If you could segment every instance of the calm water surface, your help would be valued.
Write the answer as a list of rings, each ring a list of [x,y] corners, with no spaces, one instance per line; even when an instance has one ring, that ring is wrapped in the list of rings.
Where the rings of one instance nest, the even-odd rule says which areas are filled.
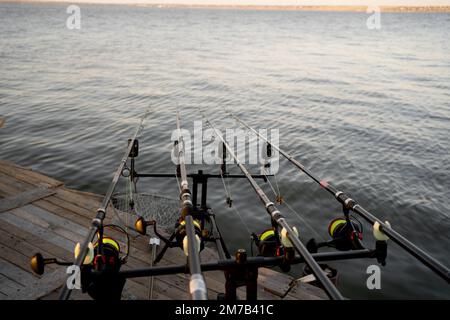
[[[280,129],[280,144],[324,179],[332,181],[380,218],[390,221],[393,227],[446,264],[450,265],[450,198],[450,53],[448,38],[450,14],[382,14],[382,30],[372,32],[366,28],[367,15],[363,13],[331,13],[264,11],[160,9],[123,6],[81,5],[82,30],[68,30],[65,26],[66,6],[55,4],[10,4],[0,3],[0,116],[7,120],[0,132],[0,157],[40,171],[65,181],[68,186],[98,193],[105,191],[125,145],[143,111],[150,105],[152,113],[147,122],[138,164],[141,171],[174,172],[170,158],[170,134],[175,126],[175,109],[181,109],[183,127],[190,129],[198,117],[197,108],[205,110],[220,128],[233,128],[237,125],[224,115],[227,107],[257,127]],[[450,298],[449,286],[392,243],[386,265],[382,270],[382,291],[369,291],[366,287],[366,268],[374,261],[362,260],[332,264],[340,270],[339,288],[350,298]],[[336,201],[282,160],[277,182],[287,202],[301,214],[303,220],[287,208],[281,207],[288,219],[299,228],[302,240],[317,236],[308,225],[325,238],[328,221],[342,213]],[[210,184],[209,202],[214,205],[225,236],[233,248],[249,247],[247,230],[233,211],[226,207],[221,181]],[[257,232],[270,225],[267,216],[246,182],[230,182],[235,204],[249,228]],[[176,181],[153,181],[141,187],[147,191],[177,197]],[[366,226],[367,244],[373,244],[370,226]],[[269,185],[263,186],[270,195]]]

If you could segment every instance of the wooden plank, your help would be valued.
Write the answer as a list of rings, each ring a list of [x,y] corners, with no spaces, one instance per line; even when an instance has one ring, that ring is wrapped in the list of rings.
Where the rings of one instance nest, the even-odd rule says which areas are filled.
[[[54,196],[52,197],[46,198],[45,200],[53,204],[61,207],[78,214],[89,218],[92,219],[94,218],[96,213],[96,209],[94,210],[89,210],[85,208],[79,206],[75,204],[71,203],[59,198],[59,197]]]
[[[0,230],[0,244],[10,248],[24,255],[29,258],[35,253],[40,252],[45,256],[51,256],[48,252],[38,247],[33,244],[28,243],[13,234],[7,234],[4,230]]]
[[[25,287],[24,286],[9,278],[5,276],[0,273],[0,292],[1,294],[0,299],[4,300],[11,299],[9,296],[14,294],[17,290],[18,291]]]
[[[263,286],[265,290],[282,298],[286,293],[293,278],[267,268],[260,268],[259,273],[258,280],[262,287]]]
[[[32,223],[26,220],[20,218],[9,212],[5,212],[0,215],[0,220],[7,222],[19,228],[47,241],[54,245],[62,248],[70,252],[72,252],[75,245],[75,241],[67,239],[56,234],[51,230],[43,228]]]
[[[38,219],[46,222],[49,226],[54,228],[58,227],[66,229],[84,238],[87,234],[87,227],[84,226],[77,223],[75,223],[66,217],[62,217],[51,213],[36,206],[32,205],[28,205],[21,208],[11,210],[11,212],[26,212]]]
[[[305,283],[303,283],[299,282],[295,287],[290,290],[288,296],[291,297],[296,300],[327,300],[329,299],[325,292],[321,289],[315,286]]]
[[[47,218],[51,221],[56,222],[57,216],[60,219],[67,220],[72,223],[77,224],[73,227],[82,228],[84,229],[89,227],[94,216],[94,214],[88,215],[82,215],[78,213],[55,204],[50,200],[55,197],[51,197],[44,200],[40,200],[33,203],[34,209],[31,210],[39,210],[55,216],[51,218]],[[111,231],[115,236],[123,237],[122,233]],[[106,218],[104,222],[107,224],[110,223],[110,219]],[[48,219],[45,217],[41,218]],[[107,231],[110,232],[109,228]]]
[[[1,258],[17,266],[26,272],[31,273],[31,270],[29,266],[29,258],[23,254],[3,244],[0,244],[0,246]]]
[[[53,256],[63,260],[73,259],[73,253],[60,247],[55,245],[36,235],[28,232],[23,229],[16,226],[5,221],[0,222],[0,233],[11,239],[9,242],[11,246],[19,246],[23,245],[28,246],[32,246],[38,250],[30,252],[30,257],[37,252],[48,253],[48,256]]]
[[[0,200],[0,213],[16,208],[24,206],[37,200],[45,198],[56,193],[55,189],[43,188],[36,188],[32,190],[25,191],[17,195],[12,197],[8,197]]]
[[[49,232],[62,237],[68,240],[76,243],[82,241],[87,233],[87,229],[80,227],[73,230],[46,220],[34,215],[28,211],[24,210],[24,208],[19,208],[6,212],[20,218],[24,222],[28,222],[35,226],[45,230],[48,230]]]
[[[12,209],[9,213],[13,214],[18,217],[24,220],[26,220],[36,225],[46,229],[50,229],[51,225],[47,222],[46,221],[34,216],[34,215],[26,211],[21,208]]]
[[[60,295],[61,291],[61,287],[60,287],[40,297],[39,300],[59,300]],[[88,295],[81,292],[81,290],[73,290],[70,296],[69,300],[93,300]]]
[[[2,189],[6,187],[6,189],[10,190],[11,194],[14,194],[29,190],[36,188],[34,185],[14,178],[1,172],[0,173],[0,181],[2,188]]]
[[[4,180],[6,179],[0,179],[0,193],[4,198],[9,197],[21,192],[31,189],[31,187],[27,189],[19,189],[6,181]]]
[[[36,172],[22,167],[18,166],[6,161],[0,160],[0,172],[1,172],[14,178],[21,181],[38,186],[51,187],[55,187],[63,185],[63,183],[57,180]]]
[[[124,292],[122,296],[123,299],[127,299],[148,300],[148,293],[149,287],[141,284],[134,281],[129,278],[126,283],[124,288]],[[155,282],[153,293],[153,300],[169,300],[172,299],[168,296],[163,294],[161,289],[160,284]]]
[[[29,272],[27,272],[15,265],[6,260],[1,257],[0,258],[0,273],[16,282],[21,284],[24,286],[34,281],[36,277],[34,276]]]
[[[58,198],[67,202],[91,211],[95,211],[101,204],[102,198],[100,195],[96,198],[93,197],[88,193],[85,194],[80,192],[75,192],[66,188],[59,188],[57,192],[57,196]]]
[[[59,288],[64,284],[67,276],[65,273],[65,268],[55,269],[53,272],[48,272],[39,279],[35,279],[26,286],[26,287],[16,291],[9,295],[8,294],[9,298],[16,300],[34,300],[39,299]]]

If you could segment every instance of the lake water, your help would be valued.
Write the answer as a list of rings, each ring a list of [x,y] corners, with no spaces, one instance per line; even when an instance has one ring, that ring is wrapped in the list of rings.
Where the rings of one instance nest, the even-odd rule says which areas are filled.
[[[381,14],[381,30],[367,30],[367,13],[354,13],[165,9],[124,6],[81,5],[81,30],[66,29],[66,4],[12,4],[0,3],[0,116],[7,120],[0,132],[0,157],[37,170],[65,181],[68,186],[103,194],[142,112],[151,105],[151,111],[141,143],[141,153],[137,161],[139,172],[172,172],[170,132],[175,128],[175,112],[179,107],[183,127],[191,130],[194,120],[202,120],[198,110],[203,109],[220,129],[238,127],[223,111],[226,107],[257,128],[275,128],[280,130],[280,144],[316,173],[346,191],[365,207],[436,258],[449,265],[450,227],[450,77],[449,14]],[[450,286],[391,242],[386,267],[382,268],[382,289],[371,291],[366,288],[366,269],[373,260],[356,260],[331,264],[340,270],[339,288],[349,298],[450,298]],[[290,222],[299,228],[301,240],[327,236],[328,221],[342,214],[339,203],[282,159],[277,180],[286,201],[301,215],[302,219],[284,206],[279,207]],[[227,241],[233,249],[250,246],[246,228],[233,210],[226,207],[221,180],[209,183],[209,203],[213,204]],[[248,184],[241,180],[229,182],[235,205],[250,231],[258,232],[269,226],[269,219]],[[176,180],[155,180],[141,185],[142,190],[177,197]],[[370,226],[366,225],[366,244],[373,245]],[[204,168],[218,173],[218,167]],[[264,190],[273,197],[265,183]]]

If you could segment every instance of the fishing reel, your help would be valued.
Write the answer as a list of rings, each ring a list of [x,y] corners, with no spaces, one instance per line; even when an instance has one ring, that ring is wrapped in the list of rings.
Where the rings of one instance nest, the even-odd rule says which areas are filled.
[[[324,247],[332,247],[340,251],[358,250],[363,248],[361,241],[363,238],[363,229],[362,225],[359,221],[352,217],[340,217],[332,220],[329,224],[328,229],[328,233],[332,239],[332,240],[325,242],[320,243],[316,243],[315,239],[311,239],[307,244],[307,248],[309,252],[313,253],[317,252],[319,248]]]
[[[115,239],[108,237],[102,237],[101,246],[99,240],[89,246],[88,253],[81,268],[81,285],[83,293],[87,292],[94,300],[120,300],[126,279],[120,276],[119,273],[121,266],[126,263],[127,254],[121,258],[121,249],[119,244]],[[76,258],[80,252],[80,246],[78,243],[75,250]]]
[[[94,300],[112,299],[119,300],[125,283],[125,278],[119,277],[119,272],[122,265],[126,263],[129,252],[129,237],[125,230],[119,226],[115,225],[104,225],[102,231],[106,228],[110,228],[125,233],[127,237],[127,250],[125,255],[121,256],[122,252],[119,242],[111,237],[101,236],[97,232],[97,239],[94,243],[90,242],[88,245],[86,255],[80,269],[80,279],[81,289],[83,293],[87,292]],[[41,253],[37,253],[30,258],[30,266],[33,272],[38,275],[43,275],[45,271],[45,265],[54,264],[66,266],[72,266],[73,262],[60,261],[55,258],[44,258]],[[77,259],[81,252],[81,246],[78,242],[74,250],[75,259]]]
[[[279,238],[275,233],[274,227],[269,229],[265,230],[259,234],[252,233],[251,236],[252,241],[256,246],[258,250],[258,255],[266,257],[273,257],[282,255],[282,248],[280,243]]]
[[[87,250],[87,254],[83,263],[83,265],[92,265],[93,269],[98,270],[105,268],[114,268],[123,264],[127,262],[125,257],[120,257],[121,252],[119,243],[115,239],[108,237],[103,237],[102,242],[101,253],[100,250],[99,239],[94,244],[90,243]],[[80,243],[77,243],[74,251],[75,255],[76,259],[80,253],[81,249]]]
[[[253,249],[253,244],[254,242],[258,250],[258,255],[266,257],[283,257],[283,261],[280,265],[281,270],[285,272],[290,271],[291,263],[295,256],[295,252],[292,245],[291,241],[288,239],[286,230],[282,229],[280,233],[275,227],[266,230],[259,234],[252,233],[251,236],[252,242],[251,246]],[[294,226],[293,230],[298,237],[298,231]]]
[[[328,227],[328,232],[333,240],[327,244],[330,246],[332,246],[341,251],[356,250],[363,248],[360,241],[362,240],[362,225],[355,219],[350,217],[348,218],[343,218],[339,218],[333,219],[330,223]]]

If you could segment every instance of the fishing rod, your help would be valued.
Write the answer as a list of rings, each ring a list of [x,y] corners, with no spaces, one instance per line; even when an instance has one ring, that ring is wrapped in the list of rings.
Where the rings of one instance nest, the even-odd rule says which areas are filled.
[[[277,146],[272,144],[267,138],[262,135],[249,125],[228,111],[230,116],[257,135],[260,138],[270,145],[290,162],[332,195],[343,205],[344,210],[347,214],[349,209],[358,214],[374,226],[374,229],[383,233],[402,248],[416,258],[446,281],[448,284],[450,281],[450,269],[421,249],[397,232],[387,223],[381,221],[342,191],[339,190],[326,181],[319,178],[305,167],[291,155],[281,149]]]
[[[136,147],[137,137],[144,127],[143,124],[150,112],[150,108],[148,108],[142,117],[140,122],[132,138],[128,140],[128,145],[125,152],[109,186],[101,205],[97,210],[97,215],[92,221],[88,234],[82,244],[79,246],[78,254],[74,263],[75,270],[79,270],[86,258],[92,246],[92,242],[97,233],[98,235],[98,244],[97,253],[101,256],[103,252],[103,222],[106,216],[106,211],[116,186],[125,166],[129,156]],[[69,276],[60,294],[59,300],[67,300],[70,296],[72,289],[67,284],[70,276]],[[99,263],[97,268],[101,269],[103,264]]]
[[[189,188],[185,160],[185,149],[184,140],[181,134],[179,112],[177,112],[177,128],[178,136],[174,146],[176,147],[178,159],[178,167],[181,178],[180,186],[181,216],[185,222],[185,228],[187,244],[187,251],[189,268],[191,275],[189,285],[191,296],[193,300],[207,300],[207,294],[206,285],[202,274],[199,253],[200,242],[196,234],[194,224],[194,220],[192,215],[193,211],[193,205]],[[185,246],[184,241],[183,242],[183,246]]]
[[[269,199],[246,168],[240,161],[231,148],[222,136],[207,118],[204,116],[207,124],[212,128],[216,135],[222,142],[225,147],[251,185],[261,201],[264,205],[273,222],[282,227],[282,234],[286,235],[289,241],[284,242],[289,245],[285,247],[293,246],[303,259],[312,272],[321,284],[329,297],[334,300],[343,300],[344,298],[328,277],[297,236],[297,234],[290,226],[280,212]]]

